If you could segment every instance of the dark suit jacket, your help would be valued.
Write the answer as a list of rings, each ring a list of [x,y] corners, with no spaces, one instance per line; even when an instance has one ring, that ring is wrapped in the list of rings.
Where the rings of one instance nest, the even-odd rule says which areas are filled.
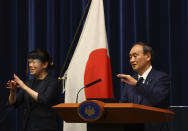
[[[22,104],[24,104],[24,110],[23,127],[24,131],[28,123],[33,130],[50,129],[57,129],[57,124],[56,115],[54,111],[51,107],[53,105],[57,104],[59,95],[59,90],[58,83],[56,79],[48,75],[45,79],[40,82],[36,89],[36,90],[38,93],[38,102],[34,101],[32,97],[28,95],[25,91],[21,90],[20,91],[17,95],[16,99],[16,103],[14,103],[15,108],[16,107]],[[34,80],[31,80],[26,82],[26,83],[31,89],[33,82],[34,84]]]
[[[164,73],[156,70],[154,69],[152,69],[148,75],[146,79],[144,84],[142,83],[137,86],[134,86],[126,84],[125,85],[122,90],[121,95],[120,102],[131,103],[135,103],[150,106],[162,108],[168,108],[169,104],[169,94],[170,82],[167,74]],[[154,124],[145,124],[145,131],[148,130],[157,131],[168,130],[166,129],[161,129],[163,128],[167,128],[166,125],[158,123],[159,124],[152,123]],[[135,78],[136,80],[138,76],[136,74]],[[161,127],[164,126],[166,127]]]

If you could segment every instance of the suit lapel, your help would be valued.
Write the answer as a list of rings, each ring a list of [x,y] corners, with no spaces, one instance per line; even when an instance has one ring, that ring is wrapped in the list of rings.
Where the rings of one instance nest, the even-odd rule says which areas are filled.
[[[145,85],[149,85],[152,84],[153,75],[154,69],[152,67],[152,69],[149,73],[145,81]]]
[[[153,83],[152,82],[153,73],[154,69],[152,67],[152,70],[151,70],[146,78],[145,82],[143,83],[147,86],[149,85]],[[139,101],[137,101],[140,105],[142,103],[143,97],[139,95],[138,96],[137,100]],[[138,78],[138,75],[137,76]]]

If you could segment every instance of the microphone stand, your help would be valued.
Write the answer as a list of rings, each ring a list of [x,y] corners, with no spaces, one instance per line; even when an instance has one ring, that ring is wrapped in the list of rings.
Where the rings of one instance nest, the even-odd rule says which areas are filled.
[[[85,86],[81,88],[78,92],[76,98],[76,103],[78,103],[78,96],[81,90],[85,88]]]
[[[77,104],[78,102],[78,96],[81,90],[85,88],[87,88],[103,80],[101,79],[99,79],[95,81],[88,84],[80,89],[79,90],[77,94],[76,101]]]

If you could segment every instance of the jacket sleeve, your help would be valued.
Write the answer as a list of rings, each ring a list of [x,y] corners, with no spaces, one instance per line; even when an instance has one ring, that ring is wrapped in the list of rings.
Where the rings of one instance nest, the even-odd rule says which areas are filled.
[[[24,91],[21,89],[19,89],[18,93],[16,95],[16,102],[12,105],[16,108],[21,105],[24,101]],[[27,86],[28,85],[29,86],[31,81],[29,80],[25,82]]]
[[[50,106],[57,104],[59,95],[59,90],[58,81],[54,79],[49,81],[48,82],[46,85],[47,86],[44,92],[39,92],[38,95],[38,99],[37,103],[40,104],[42,104]]]
[[[13,104],[11,104],[15,107],[13,108],[16,108],[22,104],[24,100],[24,91],[20,89],[16,95],[16,102]]]
[[[162,104],[166,105],[170,103],[168,103],[169,101],[169,96],[170,82],[167,74],[162,74],[162,75],[154,80],[152,84],[147,84],[147,82],[143,84],[139,84],[139,86],[135,86],[134,88],[139,94],[147,99],[152,105],[153,106],[164,105]]]
[[[122,86],[120,93],[121,92],[120,94],[120,98],[119,102],[122,103],[128,103],[128,97],[127,92],[127,88],[126,83],[124,86],[123,84],[123,88]]]

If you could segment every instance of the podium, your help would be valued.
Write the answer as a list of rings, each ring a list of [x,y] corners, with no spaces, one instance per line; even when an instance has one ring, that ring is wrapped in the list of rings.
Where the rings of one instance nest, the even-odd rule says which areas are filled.
[[[115,127],[117,131],[117,126],[128,124],[144,123],[159,122],[168,122],[174,117],[174,113],[172,111],[164,109],[153,107],[132,103],[105,103],[102,105],[104,109],[104,111],[103,116],[99,119],[95,121],[89,122],[81,118],[79,114],[78,113],[79,104],[71,103],[62,103],[54,106],[53,107],[55,110],[64,121],[70,123],[87,123],[92,126],[93,124],[92,130],[96,125],[101,126],[102,130],[104,130],[105,126],[108,126],[108,128],[113,129],[111,126],[115,125]]]

